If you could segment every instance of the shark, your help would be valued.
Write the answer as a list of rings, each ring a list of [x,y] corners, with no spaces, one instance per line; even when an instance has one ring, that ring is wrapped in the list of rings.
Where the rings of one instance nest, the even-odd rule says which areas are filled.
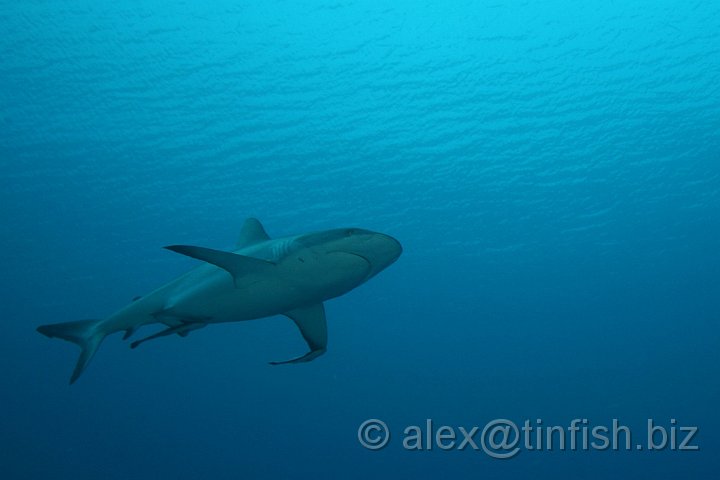
[[[260,221],[251,217],[244,222],[234,250],[228,251],[189,245],[171,245],[163,248],[202,261],[195,268],[130,303],[105,319],[80,320],[39,326],[36,331],[50,338],[58,338],[77,344],[81,351],[70,380],[71,385],[81,376],[106,336],[118,332],[124,332],[124,341],[145,325],[160,324],[165,327],[156,333],[131,343],[132,349],[147,341],[170,335],[186,336],[191,332],[212,324],[251,320],[280,315],[290,318],[296,325],[309,348],[308,352],[296,358],[270,363],[274,365],[309,362],[326,352],[328,339],[324,302],[344,294],[363,284],[396,261],[402,253],[402,245],[394,238],[385,234],[358,228],[340,228],[273,239],[269,237]]]

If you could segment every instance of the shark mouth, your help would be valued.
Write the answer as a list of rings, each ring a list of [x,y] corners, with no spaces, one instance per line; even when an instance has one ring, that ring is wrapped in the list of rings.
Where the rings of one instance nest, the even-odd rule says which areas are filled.
[[[338,250],[334,251],[327,252],[327,254],[341,254],[353,256],[362,259],[367,265],[367,273],[365,279],[371,278],[373,271],[373,266],[370,260],[366,257],[362,255],[352,252]]]

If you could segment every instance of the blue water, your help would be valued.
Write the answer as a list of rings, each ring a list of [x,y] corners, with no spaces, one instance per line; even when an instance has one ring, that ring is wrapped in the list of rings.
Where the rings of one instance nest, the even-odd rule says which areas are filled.
[[[720,344],[720,3],[711,1],[343,1],[22,1],[0,7],[0,282],[3,316],[0,344],[0,475],[8,479],[469,478],[715,478],[719,464]],[[118,335],[107,338],[83,377],[72,388],[66,385],[77,355],[76,346],[35,333],[39,324],[103,317],[197,264],[160,247],[181,242],[223,249],[232,245],[245,217],[258,216],[273,237],[349,225],[390,233],[404,244],[404,254],[396,264],[353,292],[327,303],[330,341],[328,354],[306,365],[272,367],[266,363],[304,353],[306,346],[286,317],[208,327],[185,338],[165,338],[131,351]],[[575,417],[608,426],[615,417],[640,437],[649,417],[663,425],[699,426],[698,451],[521,451],[515,458],[499,461],[480,451],[405,451],[402,429],[430,419],[438,425],[482,427],[495,417],[565,426]],[[357,428],[367,418],[384,419],[393,433],[389,445],[370,452],[358,443]]]

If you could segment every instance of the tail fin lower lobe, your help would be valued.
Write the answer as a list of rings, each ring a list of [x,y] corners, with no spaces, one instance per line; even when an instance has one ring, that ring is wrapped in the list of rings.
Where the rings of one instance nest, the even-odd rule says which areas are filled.
[[[74,383],[82,373],[94,355],[106,334],[100,327],[101,320],[81,320],[69,322],[44,325],[37,328],[38,332],[50,338],[60,338],[78,345],[81,349],[80,355],[70,380],[70,384]]]

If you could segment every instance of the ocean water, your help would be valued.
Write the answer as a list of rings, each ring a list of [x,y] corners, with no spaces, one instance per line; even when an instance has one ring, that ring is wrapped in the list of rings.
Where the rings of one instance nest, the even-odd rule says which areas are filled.
[[[715,478],[719,463],[720,346],[720,3],[711,1],[352,1],[155,1],[3,1],[0,16],[0,246],[3,330],[0,336],[0,474],[5,479],[472,478]],[[276,367],[266,364],[302,353],[306,348],[295,326],[284,317],[207,327],[184,338],[163,338],[131,351],[118,335],[107,338],[82,378],[68,387],[77,347],[36,333],[39,324],[103,317],[198,264],[159,247],[180,242],[224,249],[233,245],[245,217],[259,217],[272,237],[351,225],[383,232],[400,239],[405,250],[398,262],[363,286],[328,303],[329,353],[308,364]],[[497,418],[534,426],[612,426],[613,419],[632,430],[632,449],[521,448],[511,459],[498,459],[481,448],[481,432]],[[462,426],[479,447],[415,449],[405,447],[414,426],[427,430],[428,419],[460,436]],[[698,427],[691,449],[642,449],[649,419],[667,430]],[[388,445],[375,451],[361,446],[357,430],[366,419],[381,419],[391,430]],[[484,443],[501,441],[502,429]],[[369,440],[385,438],[371,430]]]

